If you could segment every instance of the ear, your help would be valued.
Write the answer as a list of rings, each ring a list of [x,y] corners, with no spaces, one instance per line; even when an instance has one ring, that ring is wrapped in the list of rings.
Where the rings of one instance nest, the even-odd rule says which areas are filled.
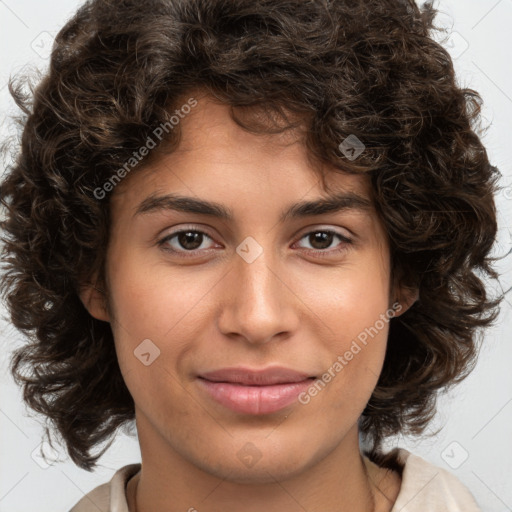
[[[395,287],[393,297],[394,295],[393,306],[394,312],[394,317],[398,317],[407,311],[419,298],[419,289],[416,287],[408,287],[404,285],[399,285]]]
[[[92,280],[92,282],[88,282],[82,285],[79,292],[79,296],[81,301],[91,316],[99,320],[110,322],[110,317],[106,305],[106,295],[104,291],[97,286],[97,276],[95,275]]]

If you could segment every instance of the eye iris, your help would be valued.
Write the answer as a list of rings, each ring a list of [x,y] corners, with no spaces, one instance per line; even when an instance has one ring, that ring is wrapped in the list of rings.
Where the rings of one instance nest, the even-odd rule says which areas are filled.
[[[326,232],[315,232],[309,236],[310,242],[312,246],[316,249],[323,249],[327,248],[331,245],[332,241],[333,234]],[[318,246],[318,241],[320,246]]]
[[[177,235],[179,243],[183,248],[193,250],[197,249],[201,245],[202,241],[202,234],[197,232],[188,231],[186,232],[182,232]]]

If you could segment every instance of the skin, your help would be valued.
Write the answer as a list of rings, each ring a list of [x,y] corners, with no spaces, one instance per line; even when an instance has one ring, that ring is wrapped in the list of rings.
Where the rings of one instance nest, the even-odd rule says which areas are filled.
[[[295,203],[327,196],[297,134],[290,131],[280,135],[255,135],[243,130],[230,119],[228,108],[205,96],[195,96],[199,103],[180,123],[182,137],[178,151],[153,158],[150,165],[128,176],[113,192],[111,237],[107,257],[108,308],[95,286],[85,287],[81,299],[95,318],[111,322],[120,368],[134,402],[143,469],[128,484],[130,512],[186,511],[194,507],[199,512],[251,512],[390,511],[400,489],[400,476],[369,462],[360,455],[357,422],[376,385],[384,360],[388,331],[388,323],[306,406],[297,402],[278,412],[257,417],[231,411],[211,399],[200,387],[196,377],[199,372],[242,365],[257,369],[278,364],[320,377],[350,347],[353,340],[399,300],[402,314],[412,302],[400,288],[392,286],[387,236],[372,205],[366,209],[351,209],[279,222],[280,212]],[[233,212],[233,222],[201,214],[162,210],[136,215],[137,208],[150,194],[180,194],[220,203]],[[330,192],[351,192],[370,200],[367,177],[330,172],[327,179]],[[177,237],[157,243],[183,227],[205,233],[190,258]],[[133,352],[147,338],[160,350],[160,355],[146,367]],[[250,264],[235,250],[250,235],[264,251]],[[253,444],[261,458],[250,468],[236,454],[249,442]],[[323,246],[310,234],[332,230],[351,240],[350,244],[334,235]]]

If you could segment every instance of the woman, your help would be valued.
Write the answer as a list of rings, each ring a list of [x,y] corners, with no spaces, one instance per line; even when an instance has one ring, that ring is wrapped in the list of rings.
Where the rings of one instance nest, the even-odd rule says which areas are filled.
[[[488,299],[481,276],[497,277],[488,257],[497,231],[493,196],[497,172],[471,125],[479,116],[478,93],[457,87],[450,55],[430,37],[435,9],[400,0],[355,2],[157,0],[148,2],[98,0],[86,3],[57,35],[49,72],[35,92],[32,107],[15,88],[12,93],[26,113],[20,157],[2,182],[6,271],[3,288],[14,326],[33,336],[32,344],[17,351],[11,367],[29,405],[52,420],[76,465],[91,471],[101,454],[90,450],[135,418],[143,463],[122,467],[111,480],[85,496],[72,511],[290,511],[309,510],[392,511],[479,510],[470,492],[453,476],[403,449],[383,453],[382,440],[396,433],[422,433],[434,413],[436,393],[466,376],[476,356],[476,330],[494,320],[499,300]]]

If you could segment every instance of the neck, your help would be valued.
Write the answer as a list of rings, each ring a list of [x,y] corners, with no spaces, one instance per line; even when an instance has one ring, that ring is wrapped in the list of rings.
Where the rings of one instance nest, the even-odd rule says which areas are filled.
[[[390,512],[401,485],[398,475],[377,466],[361,456],[359,449],[357,428],[349,432],[342,442],[327,455],[320,456],[305,469],[293,475],[280,474],[277,467],[273,475],[266,471],[266,477],[241,481],[209,472],[190,463],[153,431],[150,436],[147,429],[143,428],[139,430],[142,460],[142,469],[129,483],[127,490],[129,512],[156,512],[162,510],[169,512],[210,512],[221,510],[228,512],[242,509],[246,512],[304,512],[321,512],[328,510],[339,512]]]

